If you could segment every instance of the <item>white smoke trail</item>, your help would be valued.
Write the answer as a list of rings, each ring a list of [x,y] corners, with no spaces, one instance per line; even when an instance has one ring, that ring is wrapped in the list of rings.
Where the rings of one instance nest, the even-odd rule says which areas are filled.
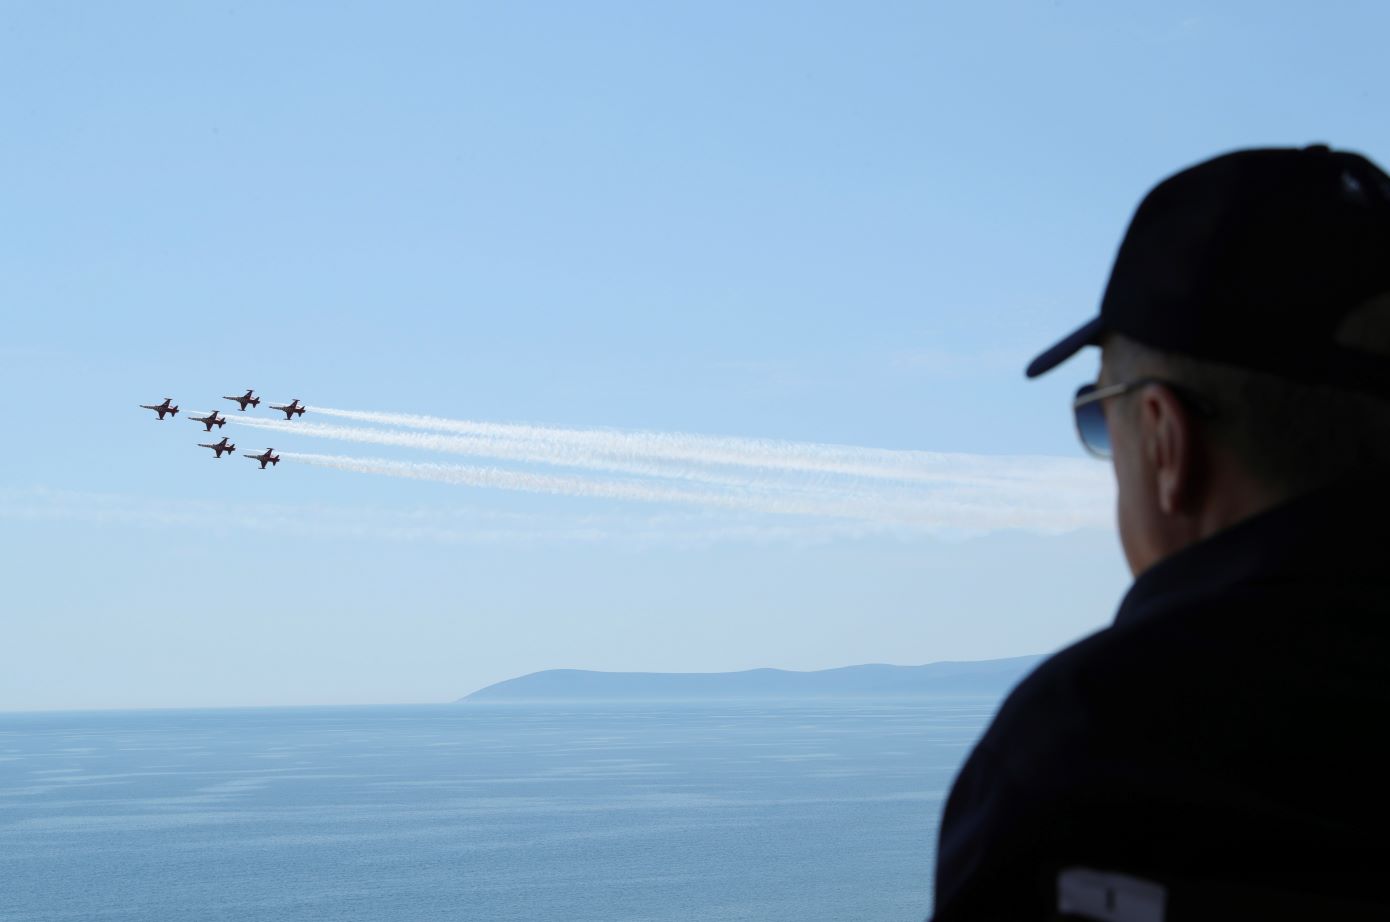
[[[1079,500],[1095,497],[1107,487],[1104,467],[1071,459],[985,456],[968,454],[895,451],[839,446],[657,433],[634,433],[459,422],[434,418],[321,409],[325,414],[383,422],[413,420],[421,427],[455,423],[460,435],[443,435],[436,432],[409,432],[237,417],[234,421],[253,427],[317,437],[523,462],[601,470],[735,487],[782,489],[798,488],[787,474],[821,478],[801,483],[824,483],[824,477],[888,480],[920,486],[987,489],[993,492],[1035,494],[1043,482],[1050,491],[1072,494]]]
[[[1076,482],[1056,473],[1057,464],[1071,465],[1063,459],[1050,459],[1051,465],[1034,466],[1031,477],[980,477],[973,472],[993,459],[970,455],[940,455],[932,481],[890,482],[843,478],[823,474],[811,481],[800,471],[767,472],[725,468],[714,470],[661,461],[618,460],[584,449],[484,436],[453,436],[430,433],[247,419],[245,425],[282,433],[523,462],[613,471],[723,488],[746,497],[741,504],[723,503],[731,508],[756,508],[767,512],[776,503],[769,497],[783,497],[794,511],[860,517],[864,508],[917,510],[926,502],[933,511],[950,501],[976,508],[1009,509],[1048,508],[1055,517],[1061,510],[1102,508],[1107,481],[1101,466],[1087,466],[1090,477]],[[1065,513],[1059,518],[1069,521],[1076,517]],[[747,496],[763,497],[756,504]],[[719,505],[707,498],[703,505]],[[812,512],[805,503],[815,504]]]
[[[452,433],[472,438],[516,442],[558,450],[561,446],[587,450],[591,456],[609,459],[678,462],[702,466],[724,466],[930,483],[967,481],[991,485],[1010,480],[1036,481],[1041,474],[1055,483],[1094,485],[1096,466],[1068,459],[1031,457],[1000,457],[929,452],[875,449],[854,446],[677,433],[571,428],[459,420],[411,414],[348,410],[317,406],[308,408],[310,413],[411,429]]]
[[[768,513],[846,519],[930,529],[986,531],[1002,528],[1018,528],[1053,533],[1098,524],[1095,508],[1091,504],[1021,503],[981,490],[936,491],[915,496],[845,496],[832,493],[780,495],[757,492],[684,489],[634,480],[606,480],[583,476],[542,474],[483,467],[305,453],[282,451],[284,459],[341,470],[469,486],[551,494],[697,506]]]
[[[455,435],[341,426],[316,423],[297,423],[248,417],[230,420],[249,427],[317,438],[410,448],[445,453],[537,464],[581,468],[730,486],[750,485],[756,479],[747,475],[728,474],[692,466],[609,457],[601,453],[580,448],[549,443],[482,436]]]

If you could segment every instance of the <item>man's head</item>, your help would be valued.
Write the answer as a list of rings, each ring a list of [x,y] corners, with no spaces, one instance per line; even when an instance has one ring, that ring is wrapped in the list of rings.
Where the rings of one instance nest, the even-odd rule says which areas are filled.
[[[1139,207],[1119,251],[1099,316],[1032,362],[1029,377],[1044,373],[1086,345],[1102,346],[1102,366],[1091,414],[1103,410],[1117,477],[1119,531],[1131,569],[1137,575],[1160,559],[1247,516],[1357,470],[1390,464],[1390,177],[1363,157],[1319,148],[1245,151],[1216,158],[1177,174],[1156,187]]]

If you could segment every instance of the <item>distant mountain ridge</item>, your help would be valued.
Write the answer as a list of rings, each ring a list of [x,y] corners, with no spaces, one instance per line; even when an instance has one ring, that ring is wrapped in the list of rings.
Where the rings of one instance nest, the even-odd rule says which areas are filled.
[[[750,698],[883,697],[954,694],[971,695],[1003,695],[1046,657],[1034,655],[982,661],[949,661],[916,666],[868,664],[805,672],[766,668],[724,673],[662,673],[608,672],[568,669],[547,670],[496,683],[471,693],[456,702],[547,700],[658,700]]]

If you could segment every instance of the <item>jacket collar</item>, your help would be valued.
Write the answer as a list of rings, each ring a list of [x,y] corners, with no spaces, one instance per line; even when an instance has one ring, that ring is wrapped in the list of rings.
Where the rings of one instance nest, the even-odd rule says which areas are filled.
[[[1372,550],[1382,560],[1388,560],[1384,527],[1390,518],[1390,470],[1380,469],[1352,475],[1263,511],[1168,556],[1141,574],[1126,594],[1115,617],[1116,626],[1136,621],[1171,609],[1228,593],[1237,587],[1261,583],[1338,566],[1338,562],[1361,556]],[[1373,537],[1367,538],[1367,521],[1380,525]]]

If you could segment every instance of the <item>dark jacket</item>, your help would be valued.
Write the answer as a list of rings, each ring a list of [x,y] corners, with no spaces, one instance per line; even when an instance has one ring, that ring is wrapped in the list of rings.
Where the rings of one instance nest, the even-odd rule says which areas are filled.
[[[936,922],[1070,918],[1058,915],[1058,876],[1067,869],[1085,868],[1134,876],[1164,888],[1164,919],[1390,918],[1390,619],[1390,471],[1378,477],[1357,477],[1255,516],[1155,564],[1134,582],[1112,625],[1047,660],[1010,695],[957,778],[944,812],[936,865]]]

